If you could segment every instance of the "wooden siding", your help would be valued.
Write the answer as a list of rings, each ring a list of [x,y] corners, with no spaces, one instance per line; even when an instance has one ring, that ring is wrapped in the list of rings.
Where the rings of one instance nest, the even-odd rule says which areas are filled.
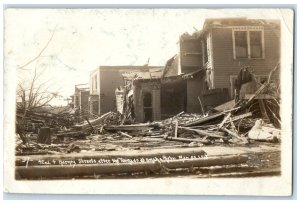
[[[98,68],[99,72],[98,77],[99,80],[97,84],[98,84],[97,94],[99,95],[99,115],[104,114],[110,111],[114,111],[115,112],[117,111],[116,102],[115,90],[119,87],[125,85],[124,80],[122,75],[126,72],[145,72],[152,71],[157,74],[155,71],[163,70],[161,69],[164,67],[156,66],[106,66],[100,66],[102,67]]]
[[[124,86],[124,82],[123,78],[119,70],[102,71],[100,68],[100,114],[103,114],[112,111],[116,112],[117,111],[116,102],[115,90],[120,86]]]
[[[187,40],[181,40],[180,43],[180,54],[181,60],[180,58],[181,68],[181,72],[184,73],[188,73],[196,70],[203,66],[202,47],[202,45],[200,39],[189,39]]]
[[[160,93],[160,89],[155,89],[153,90],[152,91],[152,109],[153,107],[152,111],[153,119],[154,121],[161,120],[161,103],[160,98],[161,100]]]
[[[240,69],[244,65],[250,65],[255,75],[267,75],[276,65],[280,59],[280,30],[265,26],[264,29],[264,47],[265,59],[233,59],[233,49],[232,28],[213,28],[212,31],[213,56],[214,72],[214,82],[215,88],[230,88],[230,75],[237,75]]]
[[[164,119],[175,115],[183,111],[186,111],[186,105],[187,85],[186,80],[178,80],[173,82],[163,83],[161,85],[161,118]]]
[[[203,90],[203,78],[194,78],[196,79],[191,79],[187,80],[187,112],[190,113],[202,113],[202,111],[200,103],[198,99],[199,96],[201,99],[201,95]]]
[[[211,36],[211,32],[207,34],[205,38],[206,39],[207,49],[207,58],[208,60],[204,66],[204,67],[207,71],[206,72],[206,80],[210,89],[214,88],[214,85],[212,81],[213,79],[213,71],[212,73],[213,67],[213,52]]]

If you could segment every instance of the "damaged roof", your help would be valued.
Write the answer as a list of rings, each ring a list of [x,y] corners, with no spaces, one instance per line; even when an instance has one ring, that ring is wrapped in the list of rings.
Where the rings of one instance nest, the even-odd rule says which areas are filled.
[[[80,90],[85,90],[89,89],[89,84],[78,84],[74,86],[76,87],[76,88]]]
[[[271,25],[275,27],[279,27],[280,26],[280,22],[279,20],[271,19],[249,19],[245,17],[235,18],[237,17],[233,18],[209,18],[205,20],[202,29],[196,31],[191,34],[187,33],[188,32],[184,33],[180,36],[180,40],[189,40],[198,39],[205,31],[206,30],[212,27],[232,26],[256,26]]]
[[[133,82],[133,84],[141,83],[146,82],[157,82],[161,83],[162,82],[166,82],[166,83],[171,81],[180,80],[190,79],[198,77],[205,73],[205,70],[207,70],[203,68],[187,74],[182,74],[174,76],[165,77],[161,78],[153,78],[135,79]]]
[[[160,68],[156,68],[158,69],[150,69],[152,70],[141,72],[143,71],[138,72],[134,71],[135,72],[126,72],[121,75],[126,79],[145,79],[160,78],[162,74],[162,71],[164,71]]]
[[[269,19],[268,20],[264,19],[249,19],[245,17],[240,17],[242,18],[212,18],[206,19],[204,23],[203,28],[204,29],[208,26],[249,26],[254,25],[252,26],[265,25],[279,25],[280,23],[280,21],[279,20]]]

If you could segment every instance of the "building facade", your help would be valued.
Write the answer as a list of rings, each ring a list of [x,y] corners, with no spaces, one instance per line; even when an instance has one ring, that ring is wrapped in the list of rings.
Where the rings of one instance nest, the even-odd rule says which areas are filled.
[[[79,85],[75,85],[75,91],[73,96],[71,96],[72,99],[72,103],[73,107],[82,111],[88,111],[89,107],[88,101],[89,97],[89,93],[90,93],[89,89],[88,84],[77,84]]]
[[[206,81],[210,89],[223,88],[227,88],[230,96],[233,99],[235,82],[240,69],[245,66],[249,66],[252,73],[256,75],[258,80],[262,82],[266,80],[270,72],[280,61],[280,22],[275,20],[267,20],[239,18],[237,19],[209,19],[205,21],[201,37],[203,46],[206,43],[207,60],[204,65],[204,67],[207,71]],[[279,71],[274,76],[279,82]]]
[[[155,66],[101,66],[90,73],[90,95],[89,99],[90,109],[90,113],[97,115],[101,115],[110,111],[117,112],[116,89],[123,87],[125,82],[124,79],[123,74],[130,73],[139,73],[141,72],[148,73],[150,78],[160,76],[162,71],[163,67]]]
[[[226,19],[207,19],[204,23],[202,30],[197,31],[190,35],[186,33],[180,36],[178,43],[178,53],[168,60],[162,74],[162,79],[158,80],[136,80],[134,84],[134,99],[136,117],[138,122],[145,122],[153,120],[163,119],[179,113],[183,111],[191,113],[201,113],[223,103],[233,99],[238,75],[241,69],[248,65],[250,70],[256,77],[259,82],[263,83],[267,79],[270,72],[280,61],[280,25],[279,21],[241,18],[234,18]],[[273,79],[279,81],[279,70],[273,75]]]

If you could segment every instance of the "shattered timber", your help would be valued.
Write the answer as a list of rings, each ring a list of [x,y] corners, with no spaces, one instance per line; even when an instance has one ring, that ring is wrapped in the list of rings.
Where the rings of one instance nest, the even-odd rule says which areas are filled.
[[[174,177],[188,176],[194,178],[231,177],[276,176],[281,175],[280,148],[281,136],[279,63],[280,55],[280,24],[276,21],[256,19],[238,18],[234,19],[206,19],[203,29],[190,35],[186,33],[179,37],[179,52],[167,61],[165,67],[153,66],[103,66],[91,72],[89,85],[77,85],[71,102],[64,108],[50,108],[46,106],[29,108],[29,102],[24,97],[22,102],[17,102],[16,121],[16,144],[15,179],[76,179]]]

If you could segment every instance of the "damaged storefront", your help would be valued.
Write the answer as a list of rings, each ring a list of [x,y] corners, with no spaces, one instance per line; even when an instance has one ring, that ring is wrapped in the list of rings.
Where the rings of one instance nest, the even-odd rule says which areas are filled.
[[[204,70],[198,70],[192,73],[183,75],[166,77],[155,79],[136,79],[133,83],[133,98],[135,110],[136,122],[145,122],[159,120],[171,117],[181,112],[192,113],[197,113],[204,114],[204,112],[208,106],[206,102],[212,103],[211,100],[208,96],[215,99],[218,94],[205,92],[204,89]],[[225,102],[226,98],[218,99],[218,103]]]

